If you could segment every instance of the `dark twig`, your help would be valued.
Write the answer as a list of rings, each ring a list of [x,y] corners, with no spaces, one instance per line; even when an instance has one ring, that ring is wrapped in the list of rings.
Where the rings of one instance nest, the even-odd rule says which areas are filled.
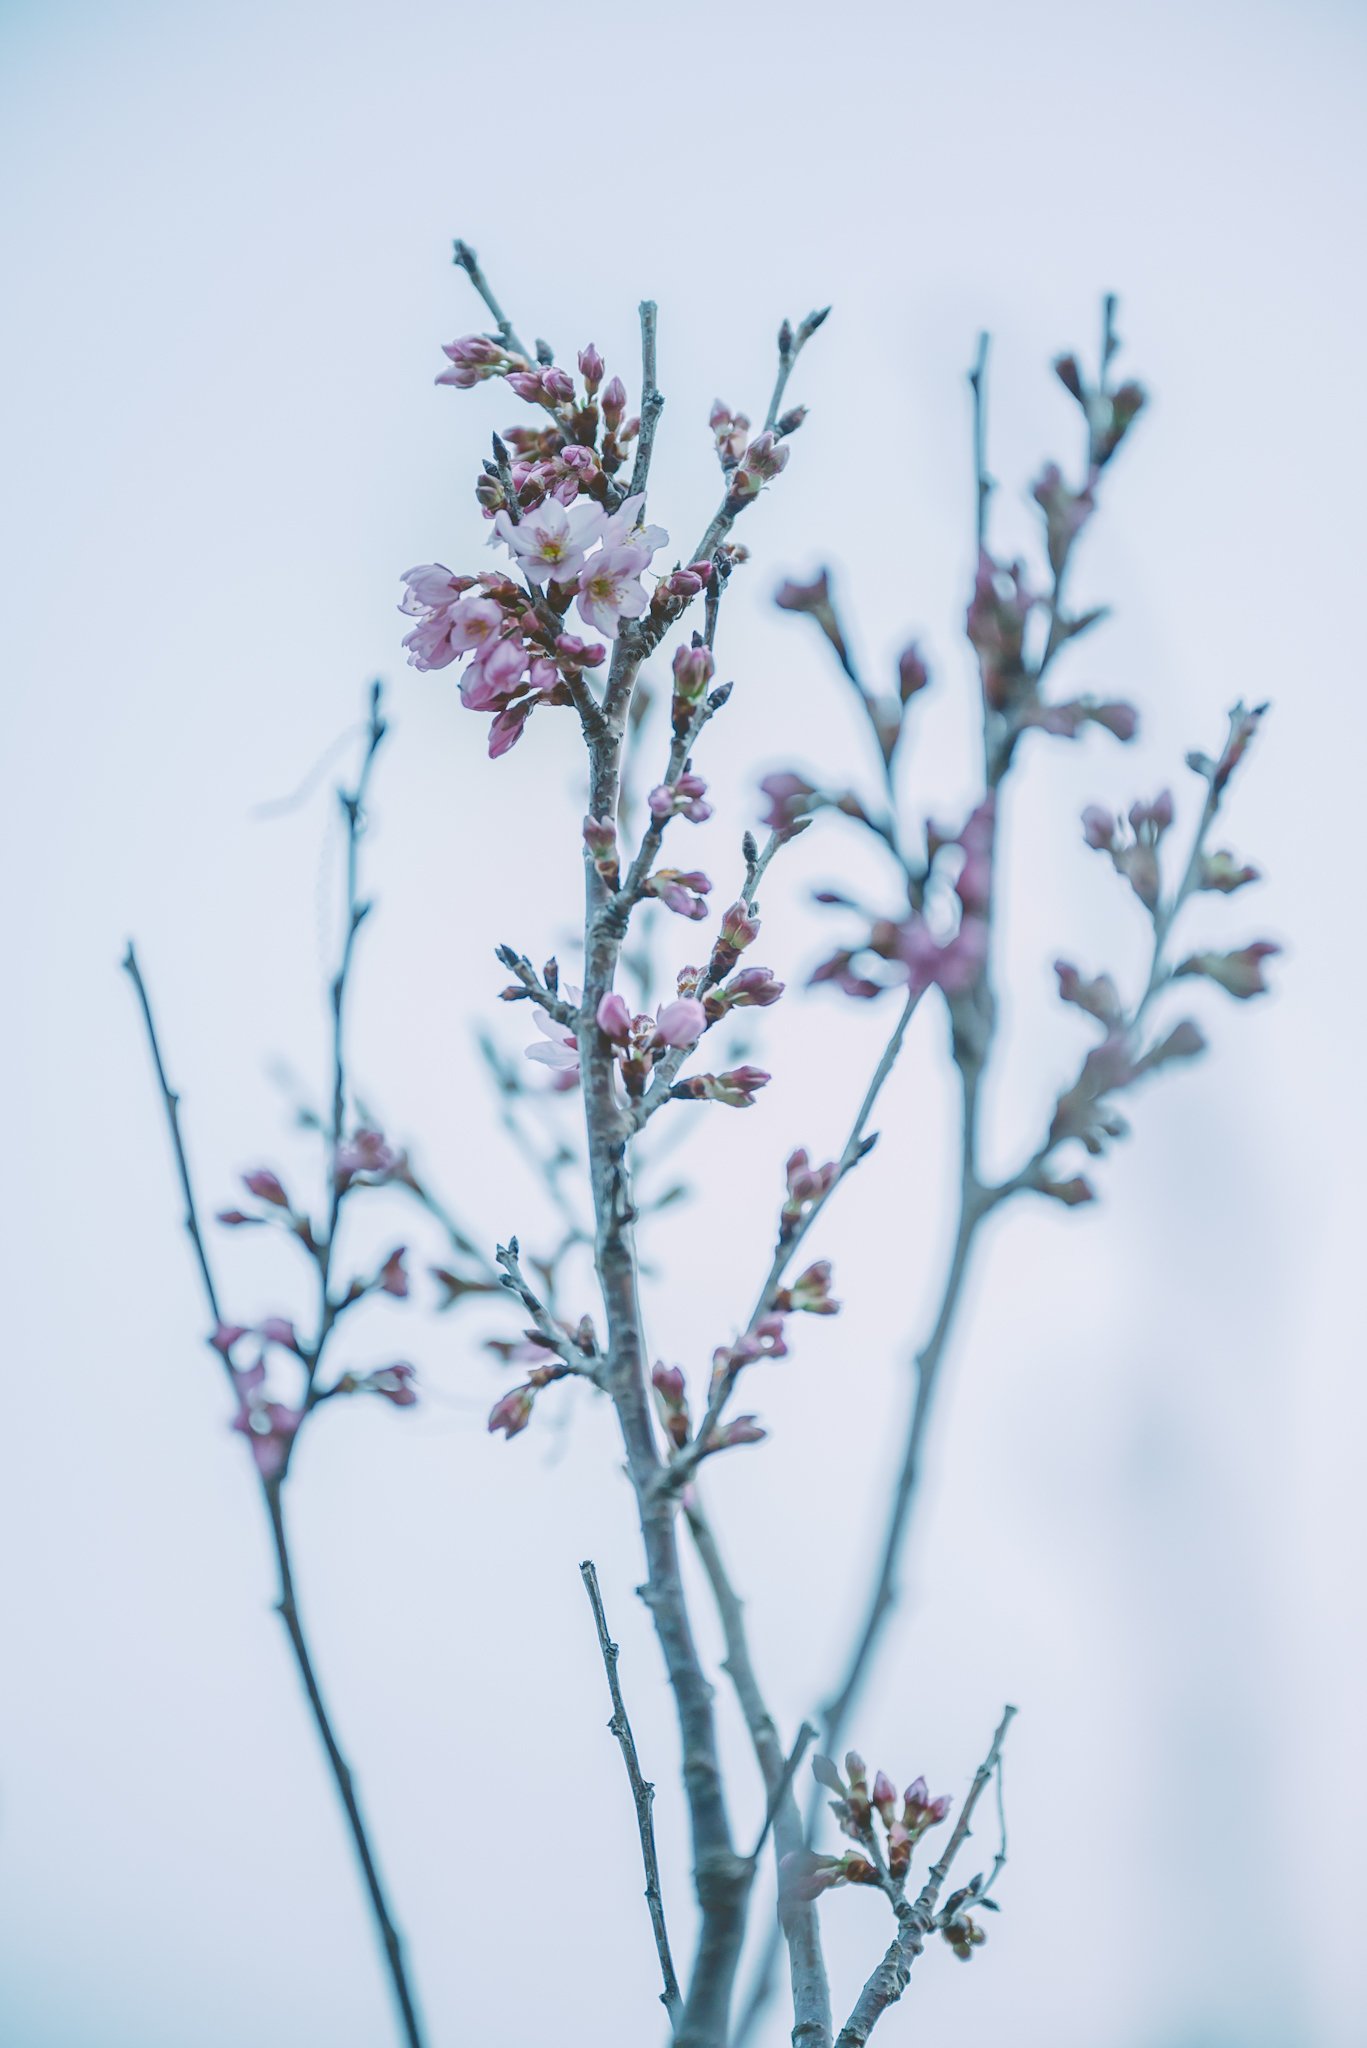
[[[594,1562],[586,1560],[579,1567],[592,1608],[600,1648],[609,1685],[613,1711],[608,1726],[621,1748],[635,1805],[646,1883],[646,1895],[663,1981],[661,2000],[670,2016],[671,2026],[677,2026],[683,2001],[671,1953],[663,1905],[653,1823],[654,1785],[644,1777],[620,1686],[618,1674],[619,1649],[609,1631]]]

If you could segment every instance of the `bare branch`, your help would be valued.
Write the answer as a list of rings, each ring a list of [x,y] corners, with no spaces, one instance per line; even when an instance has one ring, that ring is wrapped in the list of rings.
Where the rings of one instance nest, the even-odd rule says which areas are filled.
[[[619,1646],[611,1639],[594,1563],[586,1559],[579,1567],[592,1608],[600,1648],[609,1685],[613,1711],[608,1726],[621,1748],[635,1805],[646,1883],[646,1894],[664,1987],[660,1997],[676,2029],[683,2003],[669,1942],[661,1889],[653,1819],[654,1785],[644,1778],[618,1675]]]

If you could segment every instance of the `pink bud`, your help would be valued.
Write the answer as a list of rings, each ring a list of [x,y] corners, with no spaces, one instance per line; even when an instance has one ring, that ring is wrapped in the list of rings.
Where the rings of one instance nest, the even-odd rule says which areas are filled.
[[[697,1043],[702,1036],[707,1022],[703,1005],[695,999],[686,997],[676,999],[661,1006],[657,1014],[654,1037],[660,1044],[677,1049],[686,1049]]]
[[[406,1247],[399,1247],[392,1252],[379,1270],[376,1283],[381,1290],[397,1298],[405,1298],[409,1292],[409,1279],[403,1263]]]
[[[630,1035],[631,1014],[625,999],[619,994],[613,992],[603,995],[597,1010],[597,1021],[599,1029],[615,1043],[624,1044]]]
[[[534,1397],[532,1390],[525,1385],[503,1396],[494,1406],[489,1415],[487,1426],[490,1433],[504,1432],[508,1440],[526,1428],[532,1414]]]
[[[578,366],[585,382],[589,395],[593,396],[599,388],[605,369],[604,359],[594,345],[590,343],[578,354]]]
[[[1109,850],[1116,836],[1116,822],[1111,812],[1100,805],[1088,805],[1082,813],[1082,821],[1086,843],[1095,850]]]
[[[686,704],[697,704],[703,699],[715,673],[715,662],[709,649],[700,645],[680,646],[676,651],[673,660],[674,692],[676,699]]]
[[[283,1185],[277,1176],[269,1170],[260,1169],[242,1175],[244,1184],[254,1196],[273,1205],[285,1208],[291,1206]]]

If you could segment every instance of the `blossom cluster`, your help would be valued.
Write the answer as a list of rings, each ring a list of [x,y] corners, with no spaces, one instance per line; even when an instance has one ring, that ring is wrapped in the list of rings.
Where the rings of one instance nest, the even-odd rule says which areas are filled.
[[[440,563],[423,564],[405,573],[402,610],[416,622],[404,641],[412,666],[433,671],[466,659],[459,691],[465,708],[493,714],[488,751],[496,758],[516,744],[535,708],[579,702],[587,673],[601,667],[624,626],[647,618],[662,631],[717,575],[713,561],[677,565],[647,590],[644,579],[669,534],[644,519],[644,492],[626,492],[615,478],[640,430],[640,418],[626,416],[626,389],[591,344],[578,354],[579,382],[548,360],[535,364],[488,336],[466,336],[445,347],[450,366],[437,380],[463,388],[496,377],[543,417],[542,424],[511,428],[496,440],[476,486],[476,497],[492,528],[490,543],[507,551],[508,568],[457,576]],[[752,493],[781,468],[787,450],[757,444],[738,467],[733,490]],[[684,792],[677,807],[696,820],[709,814],[699,792]],[[571,608],[596,640],[566,630]]]

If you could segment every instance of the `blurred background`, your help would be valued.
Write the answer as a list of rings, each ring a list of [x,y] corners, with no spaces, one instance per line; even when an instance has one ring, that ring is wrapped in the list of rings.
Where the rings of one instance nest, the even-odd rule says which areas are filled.
[[[1171,782],[1188,829],[1198,803],[1188,746],[1215,747],[1236,697],[1275,707],[1219,839],[1266,867],[1251,893],[1201,906],[1192,937],[1287,945],[1275,996],[1193,1003],[1213,1049],[1135,1100],[1134,1128],[1082,1214],[1017,1206],[988,1231],[953,1349],[905,1597],[855,1730],[878,1765],[961,1796],[1004,1701],[1021,1707],[1007,1765],[1005,1909],[971,1970],[928,1954],[888,2040],[1023,2048],[1353,2048],[1367,2032],[1359,1886],[1363,1710],[1359,789],[1365,20],[1358,8],[1033,6],[7,5],[2,150],[9,1308],[1,1523],[0,2027],[15,2048],[372,2048],[391,2015],[349,1853],[272,1601],[268,1536],[202,1319],[138,1018],[117,965],[136,933],[176,1079],[202,1203],[231,1204],[244,1167],[320,1186],[320,1161],[290,1116],[326,1086],[325,984],[339,917],[335,803],[370,677],[389,677],[392,739],[365,849],[377,901],[355,977],[353,1074],[360,1093],[484,1243],[553,1227],[543,1189],[500,1125],[474,1045],[487,1028],[514,1059],[528,1022],[496,1003],[494,945],[573,962],[582,805],[568,716],[543,715],[512,757],[485,760],[451,679],[402,664],[397,576],[415,561],[478,566],[474,464],[517,406],[496,388],[434,390],[440,344],[484,319],[448,249],[467,236],[522,331],[594,342],[635,388],[637,299],[658,300],[666,398],[650,511],[685,551],[716,494],[707,411],[763,408],[782,316],[832,301],[790,394],[813,408],[778,487],[749,516],[719,646],[734,702],[706,752],[718,812],[688,856],[723,878],[771,768],[869,776],[838,680],[805,629],[771,608],[778,578],[828,561],[871,675],[920,634],[936,676],[905,771],[910,816],[955,817],[973,791],[974,676],[960,630],[972,559],[965,380],[980,327],[993,333],[992,461],[1001,546],[1034,544],[1025,488],[1044,457],[1077,458],[1077,415],[1047,369],[1061,347],[1093,353],[1105,290],[1121,292],[1122,363],[1154,402],[1109,476],[1075,599],[1117,616],[1072,652],[1070,687],[1135,698],[1142,737],[1030,748],[1006,815],[1005,1052],[989,1104],[989,1153],[1003,1168],[1028,1148],[1085,1035],[1054,995],[1058,953],[1132,978],[1145,934],[1129,895],[1078,835],[1089,800],[1121,804]],[[577,1566],[597,1558],[649,1774],[677,1945],[688,1947],[687,1851],[666,1697],[609,1419],[590,1398],[550,1402],[517,1442],[485,1434],[506,1313],[432,1312],[436,1289],[357,1315],[348,1358],[411,1358],[424,1405],[348,1404],[318,1420],[291,1485],[303,1606],[409,1941],[433,2044],[654,2040],[654,1963],[620,1758]],[[926,1009],[877,1119],[885,1133],[812,1250],[833,1259],[845,1311],[748,1386],[769,1444],[719,1463],[710,1490],[775,1708],[789,1731],[823,1693],[851,1634],[950,1233],[954,1102],[941,1019]],[[756,1109],[703,1111],[669,1168],[694,1183],[647,1235],[653,1349],[698,1374],[745,1314],[764,1270],[784,1158],[800,1142],[820,1158],[841,1142],[889,1022],[835,996],[795,994],[752,1043],[776,1077]],[[767,893],[761,957],[796,986],[829,947],[810,889],[872,872],[838,825],[786,855]],[[216,1233],[225,1294],[240,1321],[307,1307],[307,1274],[252,1233]],[[843,1891],[828,1903],[837,2004],[845,2010],[887,1937],[880,1903]],[[404,1238],[420,1272],[439,1236],[386,1196],[357,1214],[358,1262]],[[725,1691],[744,1833],[761,1805]],[[664,919],[662,962],[688,959],[696,935]]]

